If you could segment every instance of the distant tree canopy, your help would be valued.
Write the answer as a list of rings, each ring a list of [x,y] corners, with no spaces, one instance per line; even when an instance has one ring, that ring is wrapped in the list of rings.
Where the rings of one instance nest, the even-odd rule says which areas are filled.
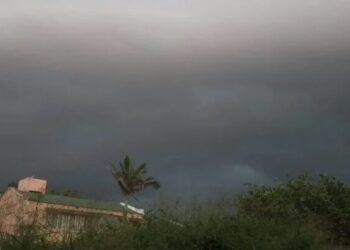
[[[13,187],[17,188],[18,186],[18,180],[14,180],[10,182],[7,184],[7,187]]]
[[[286,183],[282,183],[274,186],[257,186],[248,192],[239,196],[237,204],[237,215],[246,216],[257,218],[264,218],[270,220],[283,221],[286,223],[298,221],[312,221],[325,230],[334,240],[350,243],[350,186],[338,180],[334,177],[322,175],[318,178],[313,178],[308,175],[303,175],[290,180]]]
[[[52,189],[48,188],[46,192],[48,194],[60,195],[62,196],[73,197],[77,198],[81,197],[81,196],[78,191],[70,189],[66,189],[61,191],[61,190]],[[2,193],[9,187],[13,187],[18,188],[18,180],[13,180],[7,184],[5,189],[1,190],[0,193]]]
[[[5,188],[1,188],[0,190],[0,194],[4,193],[7,189],[7,188],[12,187],[17,188],[18,184],[18,181],[16,180],[14,180],[12,181],[8,183],[7,183]]]

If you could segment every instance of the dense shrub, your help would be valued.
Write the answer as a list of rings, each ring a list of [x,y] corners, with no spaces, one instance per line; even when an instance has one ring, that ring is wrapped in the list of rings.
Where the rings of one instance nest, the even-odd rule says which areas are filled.
[[[252,190],[240,196],[237,205],[238,213],[247,216],[252,216],[256,218],[269,219],[288,222],[295,221],[302,223],[305,221],[311,221],[329,236],[329,240],[337,242],[342,242],[346,244],[350,244],[350,187],[342,182],[332,177],[322,175],[316,180],[307,175],[303,175],[284,183],[274,186],[264,186],[256,187]]]

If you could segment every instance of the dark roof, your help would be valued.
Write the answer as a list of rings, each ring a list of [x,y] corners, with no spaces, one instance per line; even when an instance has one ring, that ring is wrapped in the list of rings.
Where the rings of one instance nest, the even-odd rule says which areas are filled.
[[[63,205],[78,207],[96,209],[100,210],[119,211],[123,211],[123,208],[119,203],[115,202],[108,202],[91,200],[79,198],[76,198],[64,196],[49,194],[45,194],[29,192],[25,193],[30,201],[35,201],[45,203]]]

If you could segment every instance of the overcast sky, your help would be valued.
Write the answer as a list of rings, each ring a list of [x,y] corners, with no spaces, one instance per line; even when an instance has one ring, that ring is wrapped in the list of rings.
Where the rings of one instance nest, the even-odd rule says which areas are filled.
[[[233,193],[242,189],[244,183],[268,183],[280,178],[305,172],[315,173],[330,173],[350,182],[350,0],[344,0],[164,0],[122,1],[52,0],[34,1],[0,0],[0,182],[4,187],[7,182],[29,175],[48,179],[50,186],[60,189],[72,188],[92,197],[118,199],[119,195],[108,169],[108,162],[119,162],[127,153],[138,163],[147,162],[149,173],[162,183],[161,193],[182,196],[208,195],[213,197],[223,193]]]

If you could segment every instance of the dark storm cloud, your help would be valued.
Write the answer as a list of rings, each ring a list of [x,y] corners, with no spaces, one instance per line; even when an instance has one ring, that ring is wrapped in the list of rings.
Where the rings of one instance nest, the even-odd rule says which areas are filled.
[[[163,192],[180,193],[189,189],[188,194],[213,194],[240,190],[244,182],[262,183],[291,174],[307,171],[314,173],[326,172],[348,179],[350,133],[348,129],[350,108],[350,33],[348,29],[350,5],[345,1],[293,1],[257,1],[223,1],[219,4],[208,1],[156,1],[140,3],[106,1],[102,3],[71,1],[53,5],[47,2],[19,3],[15,1],[3,2],[0,12],[0,102],[1,128],[0,135],[1,183],[27,175],[46,177],[53,186],[77,188],[93,196],[112,197],[114,193],[113,181],[108,172],[108,161],[118,162],[127,152],[137,160],[149,162],[149,172],[163,183]]]

